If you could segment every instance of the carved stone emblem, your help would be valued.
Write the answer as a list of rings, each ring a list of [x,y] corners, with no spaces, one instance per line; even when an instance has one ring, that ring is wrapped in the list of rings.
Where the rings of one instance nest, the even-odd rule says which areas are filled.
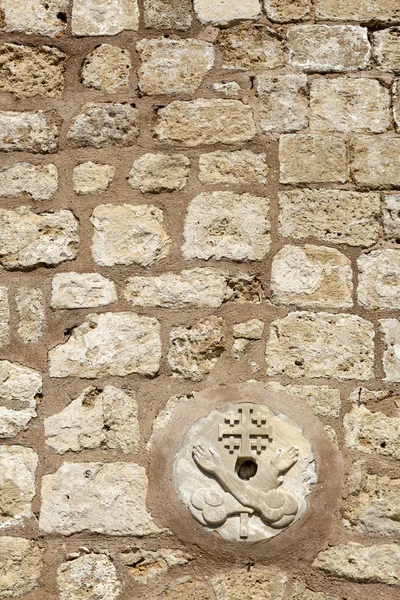
[[[173,478],[179,496],[197,520],[209,530],[217,530],[222,537],[230,540],[253,541],[271,538],[300,518],[307,508],[306,497],[310,492],[310,485],[316,482],[315,468],[311,447],[299,426],[283,414],[277,414],[264,405],[245,403],[229,406],[213,411],[206,417],[196,422],[187,433],[182,442],[175,458]]]

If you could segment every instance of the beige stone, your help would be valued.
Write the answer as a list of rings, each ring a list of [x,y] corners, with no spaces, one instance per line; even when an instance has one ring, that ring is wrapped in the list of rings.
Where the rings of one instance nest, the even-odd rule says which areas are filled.
[[[357,261],[359,274],[358,281],[358,302],[367,308],[391,308],[396,309],[400,308],[400,250],[392,249],[384,249],[361,255]]]
[[[338,137],[318,135],[300,134],[289,134],[281,136],[279,148],[280,168],[280,183],[345,183],[348,179],[347,151],[345,142]]]
[[[310,12],[312,5],[312,0],[263,0],[264,7],[268,18],[272,21],[282,23],[292,21],[297,21],[309,17]]]
[[[162,600],[214,600],[214,596],[208,584],[203,581],[191,580],[188,578],[183,578],[175,581],[172,581],[164,591],[164,595]],[[158,600],[159,596],[150,595],[152,596],[147,596],[142,600]]]
[[[120,462],[108,463],[91,462],[87,463],[64,463],[55,473],[43,476],[41,495],[42,501],[39,525],[42,532],[69,535],[87,530],[108,535],[125,535],[144,536],[160,532],[146,508],[147,478],[144,468],[132,462]]]
[[[285,62],[284,47],[282,40],[273,29],[258,23],[256,24],[243,24],[223,30],[219,33],[218,40],[218,44],[222,51],[222,64],[223,68],[228,69],[251,70],[256,69],[275,69],[283,66]]]
[[[90,219],[94,228],[94,232],[92,240],[92,254],[96,263],[103,266],[113,266],[117,264],[125,265],[136,264],[143,266],[149,266],[166,257],[169,253],[172,243],[164,228],[164,220],[162,211],[157,207],[150,205],[143,205],[133,206],[128,204],[118,205],[104,204],[96,207]]]
[[[191,13],[192,5],[191,0],[179,0],[179,4],[174,0],[144,0],[144,22],[146,28],[152,28],[157,30],[170,29],[175,29],[185,31],[189,29],[192,23],[192,17]]]
[[[38,288],[19,288],[15,296],[16,307],[19,321],[17,332],[22,341],[26,343],[30,343],[37,342],[42,336],[45,317],[44,310],[44,300],[42,291]]]
[[[57,309],[96,308],[94,307],[104,306],[117,301],[117,297],[116,286],[112,281],[97,273],[86,273],[67,272],[56,274],[53,279],[52,284],[51,307]]]
[[[289,28],[287,43],[289,51],[289,63],[293,66],[309,72],[344,72],[365,69],[369,62],[371,54],[367,28],[351,25],[297,25]]]
[[[185,186],[189,177],[191,162],[189,158],[182,154],[157,154],[147,153],[138,158],[134,163],[129,174],[128,183],[135,189],[139,189],[143,193],[159,193],[177,191],[182,190]]]
[[[201,154],[199,158],[199,179],[202,183],[211,185],[226,184],[244,185],[251,184],[265,184],[268,171],[265,155],[255,153],[249,150],[240,150],[231,152],[217,151],[205,154]]]
[[[221,318],[214,316],[210,316],[199,321],[193,325],[188,327],[183,326],[172,328],[170,335],[170,346],[168,354],[168,362],[175,376],[181,376],[185,379],[190,379],[194,381],[199,381],[214,368],[219,358],[225,349],[225,345],[223,331],[224,322]]]
[[[389,417],[381,412],[372,412],[362,405],[360,406],[354,405],[350,412],[346,414],[344,418],[345,440],[348,448],[364,453],[385,456],[400,459],[400,417]]]
[[[236,82],[234,81],[229,81],[231,82],[219,83],[221,82],[214,83],[212,87],[216,91],[228,96],[237,96],[239,92],[241,89],[240,85]]]
[[[28,594],[38,586],[43,566],[42,551],[38,546],[37,542],[23,538],[4,536],[3,534],[0,538],[0,598],[13,597]]]
[[[270,224],[268,218],[269,202],[267,198],[254,196],[247,193],[239,194],[217,191],[219,192],[204,192],[193,199],[188,206],[184,229],[184,243],[182,247],[182,252],[185,259],[197,258],[206,259],[214,258],[218,260],[225,258],[232,260],[262,260],[266,255],[270,246]]]
[[[28,163],[19,163],[6,167],[0,170],[0,197],[16,197],[28,194],[35,200],[47,200],[53,197],[58,188],[58,172],[57,168],[54,164],[42,165],[35,165]]]
[[[155,133],[160,142],[182,145],[192,147],[205,144],[232,144],[245,142],[253,138],[256,132],[252,109],[238,100],[218,99],[206,99],[201,98],[191,101],[175,101],[158,110],[158,121],[155,128]]]
[[[397,544],[377,544],[370,546],[364,546],[358,543],[350,542],[351,543],[332,547],[327,550],[320,552],[314,562],[314,566],[334,576],[348,580],[363,583],[385,583],[391,585],[395,585],[399,583],[400,575],[400,546]]]
[[[129,85],[130,70],[132,66],[131,53],[127,50],[108,44],[101,44],[89,53],[85,58],[82,69],[82,83],[87,87],[113,94],[119,91]]]
[[[259,98],[260,124],[263,131],[270,132],[292,132],[304,129],[308,126],[308,118],[307,77],[303,74],[273,75],[263,75],[257,75],[256,84],[257,93]]]
[[[364,188],[389,189],[395,187],[400,187],[400,139],[392,137],[355,136],[352,140],[350,148],[350,164],[352,176],[356,184]]]
[[[35,153],[53,153],[57,151],[58,146],[59,124],[59,119],[54,110],[43,111],[43,110],[28,112],[0,111],[0,150],[6,152],[19,151],[23,151]]]
[[[391,128],[391,116],[390,111],[391,99],[389,90],[376,80],[363,78],[344,78],[340,77],[333,79],[317,79],[312,81],[310,91],[310,129],[314,132],[373,133],[382,133]]]
[[[395,390],[385,389],[387,390],[371,390],[367,388],[362,387],[358,387],[349,395],[349,400],[354,403],[361,405],[362,404],[367,405],[372,402],[373,407],[378,402],[380,403],[381,401],[388,400],[393,406],[393,404],[398,408],[400,408],[400,397]]]
[[[129,575],[135,580],[140,583],[145,584],[158,575],[165,574],[171,567],[182,566],[188,563],[192,558],[190,555],[179,550],[172,550],[167,548],[163,548],[153,551],[149,551],[142,548],[133,548],[123,551],[119,556],[120,561],[125,565],[129,567]]]
[[[281,235],[298,239],[312,237],[325,242],[337,244],[347,244],[351,246],[371,246],[378,241],[381,234],[380,194],[376,193],[363,193],[351,191],[318,189],[304,189],[279,192],[279,226]]]
[[[109,146],[120,146],[125,147],[134,145],[139,133],[139,115],[138,110],[129,104],[123,103],[87,103],[81,108],[82,112],[73,118],[68,134],[68,138],[74,146],[81,147],[86,147],[103,148]]]
[[[314,378],[327,377],[340,380],[357,379],[366,380],[373,377],[374,350],[374,329],[373,324],[356,315],[300,312],[294,312],[271,323],[271,330],[266,353],[268,375],[285,375],[291,378],[302,377]]]
[[[346,600],[330,594],[326,594],[323,592],[315,592],[309,589],[305,583],[300,580],[296,580],[294,583],[292,596],[290,596],[290,600]]]
[[[340,391],[336,389],[325,386],[303,385],[283,385],[277,382],[268,382],[272,389],[285,392],[295,400],[299,399],[307,402],[310,406],[314,414],[319,417],[323,417],[338,418],[340,413],[341,403]]]
[[[8,299],[8,289],[4,287],[0,287],[0,347],[7,346],[10,342],[10,329],[9,325],[10,317],[10,311]]]
[[[221,25],[225,25],[239,21],[257,19],[261,14],[261,8],[259,0],[231,0],[229,3],[224,0],[194,0],[194,9],[200,22],[204,24]]]
[[[70,338],[63,344],[58,345],[49,352],[50,372],[50,377],[65,377],[98,378],[110,376],[123,376],[134,373],[145,375],[155,375],[159,367],[161,355],[160,326],[158,320],[152,317],[140,316],[132,312],[124,312],[114,313],[88,314],[83,323],[73,329]]]
[[[400,28],[396,27],[377,31],[372,34],[373,48],[374,57],[378,67],[386,71],[399,72],[400,70]],[[400,20],[400,9],[399,11],[399,22]]]
[[[141,65],[138,71],[139,89],[144,95],[157,95],[181,93],[186,94],[192,94],[196,92],[204,77],[214,64],[214,50],[212,44],[201,40],[191,39],[180,40],[165,38],[155,38],[153,39],[142,39],[136,44],[141,60]]]
[[[386,381],[400,382],[400,321],[393,319],[381,319],[380,321],[381,329],[384,335],[384,342],[383,365],[386,377],[385,378]]]
[[[258,340],[262,338],[264,327],[264,322],[259,319],[252,319],[245,322],[235,324],[233,327],[233,334],[234,338],[243,338],[247,340]]]
[[[216,576],[210,580],[215,594],[216,600],[283,600],[287,582],[287,577],[285,573],[268,568],[255,567],[248,571],[235,571],[222,575]]]
[[[397,241],[396,240],[400,239],[400,194],[384,194],[383,197],[383,207],[382,207],[384,235],[386,239]]]
[[[351,307],[353,303],[352,298],[352,271],[350,259],[336,249],[326,247],[307,245],[303,247],[287,245],[282,248],[275,256],[272,263],[271,282],[272,300],[277,303],[317,307],[332,306],[340,308]]]
[[[237,359],[238,359],[242,358],[243,354],[249,349],[250,345],[250,341],[246,339],[242,338],[237,338],[239,339],[234,339],[232,347],[231,354],[232,358]]]
[[[139,9],[137,0],[74,0],[73,4],[72,19],[72,33],[76,36],[90,36],[115,35],[125,30],[137,30],[139,25]]]
[[[391,23],[400,21],[400,7],[397,0],[351,0],[351,3],[347,0],[318,0],[317,9],[317,19],[326,20],[346,20],[376,23]]]
[[[0,360],[0,438],[5,439],[12,438],[22,431],[26,430],[31,419],[36,416],[36,407],[41,398],[42,386],[42,378],[40,373],[34,370],[6,360]]]
[[[73,184],[75,193],[79,195],[98,193],[101,193],[107,190],[114,178],[116,171],[115,167],[105,164],[100,164],[90,161],[77,165],[73,170]]]
[[[70,0],[47,0],[45,4],[42,0],[0,0],[0,12],[1,16],[0,27],[0,31],[13,32],[21,32],[26,34],[41,35],[52,37],[60,37],[65,33],[66,25],[66,15]]]
[[[151,449],[154,440],[154,436],[160,431],[170,424],[173,418],[173,413],[177,405],[181,403],[189,403],[193,396],[193,394],[189,394],[185,396],[173,396],[169,398],[164,408],[158,412],[153,422],[152,427],[152,432],[150,437],[146,445],[147,452]]]
[[[230,301],[240,303],[240,304],[249,302],[252,303],[259,304],[265,301],[265,294],[262,283],[259,276],[253,276],[243,273],[236,276],[230,276],[228,280],[228,286],[226,299]]]
[[[92,553],[81,556],[74,560],[63,563],[57,568],[57,584],[59,591],[59,600],[115,600],[120,596],[121,585],[118,579],[117,571],[113,563],[106,554],[97,554]]]
[[[35,476],[38,463],[38,456],[32,449],[19,446],[6,446],[4,445],[0,447],[0,526],[2,530],[8,527],[22,525],[25,519],[33,517],[31,502],[35,495]]]
[[[56,265],[67,260],[73,260],[77,254],[79,241],[78,230],[78,223],[72,212],[65,210],[37,214],[32,212],[30,207],[24,206],[13,210],[0,209],[0,263],[7,269],[14,269]]]
[[[394,83],[393,82],[392,92],[393,110],[393,114],[396,130],[399,134],[400,130],[400,79],[396,79]]]

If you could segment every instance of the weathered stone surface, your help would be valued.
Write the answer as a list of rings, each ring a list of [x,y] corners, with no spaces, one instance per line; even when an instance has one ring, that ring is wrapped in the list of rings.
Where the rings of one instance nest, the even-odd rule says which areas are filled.
[[[179,550],[172,550],[167,548],[163,548],[153,551],[149,551],[142,548],[134,548],[123,551],[119,556],[120,561],[125,565],[129,567],[129,573],[132,578],[140,583],[145,584],[153,578],[159,575],[167,572],[170,567],[182,566],[188,563],[193,557]]]
[[[147,452],[150,450],[153,443],[154,435],[158,432],[166,427],[172,420],[173,416],[173,412],[178,403],[185,402],[190,402],[193,394],[189,394],[186,396],[173,396],[169,398],[165,406],[157,415],[153,422],[152,427],[152,433],[146,445]]]
[[[264,322],[258,319],[252,319],[245,322],[235,324],[233,327],[233,334],[234,338],[242,338],[248,340],[258,340],[262,338],[264,327]]]
[[[182,93],[187,94],[193,94],[200,85],[207,72],[212,68],[214,61],[214,50],[212,44],[201,40],[191,39],[180,40],[164,38],[156,38],[152,39],[142,39],[136,44],[141,60],[141,65],[138,71],[139,89],[144,95],[156,95]]]
[[[384,335],[384,344],[383,365],[386,376],[384,380],[397,382],[400,381],[400,321],[393,319],[382,319],[380,321],[381,329]]]
[[[58,567],[57,574],[57,584],[59,591],[59,596],[60,600],[116,600],[119,596],[121,587],[114,564],[106,554],[86,554],[74,560],[63,563]]]
[[[301,20],[309,16],[310,10],[312,6],[312,0],[296,0],[294,3],[293,0],[263,0],[264,7],[268,18],[272,21],[283,23],[285,22]]]
[[[158,122],[155,128],[156,135],[161,142],[173,144],[181,144],[188,147],[193,147],[204,144],[230,144],[244,142],[254,138],[256,131],[252,109],[238,100],[218,99],[204,99],[200,98],[192,101],[174,101],[165,107],[158,110]]]
[[[235,81],[231,81],[223,83],[219,82],[215,83],[212,86],[214,90],[228,96],[236,96],[239,94],[238,93],[241,89],[240,85]]]
[[[271,69],[282,67],[285,61],[283,42],[274,30],[261,24],[244,24],[233,27],[223,30],[219,33],[218,40],[219,45],[222,51],[222,64],[223,68],[228,69],[251,70],[256,69]]]
[[[129,85],[130,70],[132,66],[131,57],[131,53],[127,50],[108,44],[102,44],[90,52],[85,58],[82,69],[82,82],[86,87],[104,91],[111,94],[116,93],[125,87]]]
[[[66,27],[66,13],[71,0],[47,0],[45,4],[42,0],[0,0],[0,12],[1,16],[0,27],[0,31],[13,32],[20,32],[28,34],[34,34],[52,37],[60,37],[64,34]]]
[[[313,237],[325,242],[355,246],[371,246],[378,241],[381,233],[380,214],[380,195],[376,193],[361,193],[352,191],[319,189],[317,190],[306,189],[279,192],[279,205],[280,209],[279,222],[281,235],[298,239]]]
[[[42,551],[39,547],[36,542],[23,538],[4,536],[0,536],[0,597],[20,596],[29,593],[38,586],[43,566]]]
[[[243,338],[237,338],[239,339],[234,339],[232,347],[231,354],[232,358],[236,359],[240,359],[243,355],[248,349],[250,345],[250,341]]]
[[[10,311],[8,299],[8,288],[0,287],[0,347],[5,346],[10,343],[10,330],[9,326],[10,316]]]
[[[59,124],[59,119],[54,110],[43,111],[43,109],[35,112],[0,111],[0,150],[5,152],[22,151],[37,153],[53,153],[57,151],[58,144]]]
[[[216,25],[225,25],[243,20],[250,20],[255,19],[261,15],[261,8],[259,0],[241,0],[240,2],[234,0],[227,3],[225,0],[194,0],[194,9],[198,18],[201,23]]]
[[[16,307],[19,320],[17,332],[19,337],[26,343],[36,342],[43,336],[43,328],[45,316],[44,313],[44,302],[42,290],[38,288],[19,288],[15,296]]]
[[[336,577],[340,577],[352,581],[367,583],[384,583],[395,585],[399,583],[400,575],[400,546],[397,544],[378,544],[371,546],[364,546],[358,543],[350,542],[349,544],[336,546],[332,547],[327,550],[320,552],[314,562],[314,566]]]
[[[272,295],[272,300],[278,303],[302,306],[308,305],[316,307],[332,306],[339,307],[349,307],[353,305],[352,298],[352,271],[350,259],[336,249],[326,247],[307,245],[303,247],[287,245],[282,248],[275,256],[272,263],[271,283]]]
[[[92,314],[87,316],[82,324],[74,328],[68,341],[57,346],[49,352],[50,370],[50,377],[70,377],[93,378],[106,377],[110,375],[121,376],[136,373],[147,375],[153,375],[157,373],[161,357],[160,325],[156,318],[144,316],[140,316],[132,312]]]
[[[268,171],[265,155],[255,153],[249,150],[240,150],[231,152],[218,151],[200,155],[199,160],[199,180],[203,183],[213,185],[222,184],[220,183],[241,185],[252,184],[265,184]]]
[[[168,354],[168,362],[174,375],[195,381],[199,381],[214,368],[219,358],[225,349],[223,330],[224,322],[221,318],[214,316],[210,316],[199,321],[190,327],[176,327],[171,330],[170,337],[170,346]]]
[[[265,294],[262,283],[259,276],[253,276],[243,273],[236,277],[234,276],[229,277],[228,282],[228,287],[226,299],[233,302],[241,303],[245,303],[249,302],[259,304],[265,300]]]
[[[101,148],[109,146],[120,146],[124,147],[133,145],[139,133],[139,115],[138,110],[129,104],[117,103],[87,103],[82,108],[82,112],[73,119],[68,135],[68,139],[76,146],[83,147],[87,146],[97,148]]]
[[[180,0],[178,4],[175,0],[144,0],[144,19],[145,27],[159,30],[166,29],[175,29],[185,31],[190,28],[192,21],[191,9],[192,5],[191,0]]]
[[[106,191],[114,178],[116,171],[115,167],[105,164],[100,164],[89,161],[89,162],[78,164],[73,170],[73,181],[74,191],[79,195],[94,193],[100,193]]]
[[[377,31],[372,34],[373,48],[374,57],[378,67],[386,71],[400,72],[400,29],[395,27],[391,28]],[[400,9],[399,11],[399,21],[400,19]]]
[[[214,596],[208,584],[203,581],[193,580],[186,578],[172,581],[164,591],[164,596],[165,600],[214,600]],[[157,600],[160,595],[150,595],[138,600]]]
[[[257,93],[260,99],[260,120],[261,128],[267,132],[291,132],[305,129],[308,125],[307,77],[303,74],[290,74],[286,75],[257,75],[256,84]]]
[[[400,194],[384,194],[383,197],[383,207],[382,207],[384,235],[386,239],[392,240],[396,240],[400,239]]]
[[[156,277],[142,277],[138,276],[129,278],[126,285],[124,295],[126,300],[137,306],[155,306],[178,309],[201,306],[217,308],[221,306],[227,296],[227,272],[218,269],[197,267],[193,269],[185,270],[178,274],[168,272]]]
[[[218,191],[218,192],[204,192],[193,199],[188,207],[184,228],[184,243],[182,247],[182,252],[185,259],[197,258],[206,259],[214,258],[218,260],[225,258],[233,260],[262,260],[266,255],[270,246],[270,224],[268,219],[269,203],[267,198],[254,196],[247,193],[239,194]]]
[[[347,152],[345,142],[338,137],[318,135],[300,134],[289,134],[281,136],[279,148],[280,168],[280,183],[345,183],[348,179]]]
[[[35,200],[48,200],[55,194],[58,188],[58,171],[56,166],[52,164],[44,165],[35,165],[27,163],[18,163],[0,170],[0,197],[16,197],[24,194],[28,194]]]
[[[39,372],[33,370],[5,360],[0,361],[0,438],[3,439],[11,438],[27,428],[31,419],[36,416],[36,406],[41,397],[42,385],[42,378]]]
[[[288,34],[289,61],[291,65],[309,72],[346,72],[367,68],[370,57],[370,46],[366,28],[349,25],[298,25],[290,28]]]
[[[267,568],[254,568],[249,571],[233,571],[227,574],[217,576],[211,579],[211,584],[215,594],[216,600],[243,600],[251,595],[252,600],[283,600],[285,592],[287,580],[287,576],[282,572]]]
[[[189,158],[182,154],[155,154],[149,153],[141,156],[135,161],[129,174],[128,182],[135,189],[140,189],[142,193],[155,193],[170,192],[180,190],[184,188],[189,177],[191,162]]]
[[[24,520],[33,516],[31,502],[35,495],[35,477],[38,461],[38,456],[32,449],[19,446],[3,446],[0,447],[0,525],[2,529],[22,524]]]
[[[376,23],[391,23],[400,21],[400,9],[397,0],[353,0],[350,2],[347,0],[318,0],[317,7],[317,18],[323,20],[347,20]]]
[[[139,25],[139,11],[137,0],[74,0],[73,4],[72,19],[72,33],[76,36],[90,36],[115,35],[125,30],[137,30]]]
[[[340,380],[357,379],[365,380],[373,377],[374,345],[374,329],[373,324],[356,315],[300,312],[294,312],[271,323],[271,331],[266,353],[268,375],[282,374],[291,378],[302,377],[314,378],[319,377],[329,377]]]
[[[396,79],[393,84],[392,92],[393,112],[394,119],[396,130],[399,134],[400,130],[400,79]]]
[[[323,592],[314,592],[308,588],[304,582],[300,580],[296,580],[294,583],[294,587],[292,595],[290,596],[290,600],[346,600],[330,594],[326,594]]]
[[[352,79],[348,78],[322,79],[312,81],[310,91],[310,127],[312,131],[316,132],[371,133],[381,133],[387,131],[391,126],[391,116],[390,111],[391,99],[389,90],[376,80],[363,78]]]
[[[90,219],[94,227],[92,250],[93,257],[96,263],[103,266],[138,264],[142,266],[149,266],[159,261],[168,255],[172,243],[164,228],[163,212],[158,208],[151,205],[142,205],[134,206],[126,204],[122,205],[105,204],[96,207]]]
[[[360,406],[354,405],[350,412],[345,415],[344,422],[346,445],[353,450],[366,453],[392,457],[400,459],[400,417],[389,417],[380,412],[372,412],[362,405]]]
[[[53,448],[60,454],[70,451],[78,452],[85,449],[101,448],[121,450],[125,453],[137,452],[139,445],[138,409],[135,394],[108,385],[102,390],[92,386],[87,388],[61,412],[44,419],[44,426],[47,445]]]
[[[58,309],[92,308],[100,306],[104,306],[117,301],[116,285],[110,280],[97,273],[86,273],[66,272],[57,274],[53,278],[52,285],[51,308]]]
[[[296,399],[305,400],[310,406],[314,414],[319,417],[325,417],[338,418],[340,413],[341,404],[340,391],[326,386],[302,385],[298,386],[294,385],[283,385],[277,382],[268,382],[271,388],[278,391],[282,391]]]
[[[352,139],[350,147],[350,162],[351,172],[356,184],[364,188],[375,188],[379,189],[400,187],[400,139],[393,137],[381,137],[357,136]]]
[[[36,214],[31,211],[30,207],[25,206],[12,210],[0,209],[0,263],[7,269],[21,269],[46,265],[56,265],[67,260],[72,260],[76,257],[79,243],[78,228],[78,223],[73,214],[67,210],[62,210],[57,212]]]
[[[90,462],[92,463],[64,463],[55,473],[42,477],[42,502],[39,526],[41,530],[47,533],[59,533],[66,535],[86,530],[111,535],[132,535],[143,536],[160,532],[146,509],[147,477],[144,468],[132,462],[106,463]]]
[[[362,305],[368,308],[392,308],[396,309],[400,308],[400,250],[392,249],[384,249],[361,255],[357,260],[359,274],[358,281],[358,302]]]

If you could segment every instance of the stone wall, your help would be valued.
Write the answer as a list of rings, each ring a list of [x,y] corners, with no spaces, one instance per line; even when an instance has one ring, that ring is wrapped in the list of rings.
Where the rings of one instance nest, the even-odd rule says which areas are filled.
[[[0,266],[0,439],[0,597],[33,600],[133,600],[138,599],[213,600],[391,600],[399,597],[400,573],[400,249],[400,5],[396,0],[159,0],[0,0]],[[167,424],[174,404],[184,402],[190,420],[193,391],[257,380],[311,408],[344,456],[344,485],[335,489],[341,503],[326,539],[303,552],[293,533],[291,551],[264,560],[253,545],[236,557],[205,552],[194,539],[184,542],[150,507],[148,497],[158,486],[151,460],[153,434]]]

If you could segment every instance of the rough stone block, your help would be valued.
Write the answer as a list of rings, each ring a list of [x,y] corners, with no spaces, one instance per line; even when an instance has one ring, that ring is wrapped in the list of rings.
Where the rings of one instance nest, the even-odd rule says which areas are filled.
[[[386,239],[398,241],[400,238],[400,194],[383,194],[383,221],[384,235]]]
[[[73,181],[74,191],[79,195],[98,193],[106,191],[114,178],[116,171],[115,167],[105,164],[100,164],[91,161],[84,163],[82,163],[75,167],[73,171]]]
[[[135,189],[140,189],[142,193],[159,193],[177,191],[184,188],[189,177],[191,162],[189,158],[182,154],[153,154],[149,153],[141,156],[135,161],[129,174],[128,183]]]
[[[87,87],[113,94],[119,91],[129,85],[129,78],[132,65],[131,58],[131,54],[128,50],[107,44],[102,44],[90,52],[85,58],[82,69],[82,84]]]
[[[312,7],[312,0],[263,0],[264,7],[268,18],[272,21],[282,23],[286,22],[302,20],[309,17],[310,11]]]
[[[97,148],[103,148],[109,146],[132,146],[135,142],[139,134],[139,115],[138,110],[131,105],[120,103],[87,103],[82,108],[82,112],[73,119],[68,135],[68,139],[72,142],[74,146],[81,147],[87,146]]]
[[[13,151],[21,151],[37,153],[53,153],[57,151],[58,146],[59,124],[60,121],[54,110],[44,111],[40,110],[35,112],[26,112],[0,111],[0,151],[10,152]]]
[[[115,35],[125,30],[137,30],[139,25],[139,9],[137,0],[74,0],[72,14],[72,33],[76,36],[90,36]]]
[[[179,0],[179,3],[174,0],[144,0],[144,22],[146,28],[152,28],[157,30],[170,29],[175,29],[185,31],[189,29],[192,23],[192,16],[191,14],[192,4],[191,0]]]
[[[133,548],[122,551],[119,555],[119,560],[125,565],[129,567],[129,576],[139,583],[146,584],[155,577],[165,574],[170,568],[185,565],[193,558],[190,554],[178,550],[174,550],[167,548],[162,548],[153,551],[146,550],[142,548]]]
[[[297,579],[293,585],[293,592],[289,600],[345,600],[344,598],[340,598],[336,596],[332,596],[330,593],[326,594],[323,592],[315,592],[308,588],[306,584],[302,581]]]
[[[373,48],[373,53],[376,63],[382,70],[392,72],[400,72],[400,28],[396,27],[393,27],[388,29],[377,31],[372,34]],[[400,20],[400,8],[399,10],[399,22]]]
[[[4,597],[19,596],[28,594],[38,586],[42,571],[43,566],[42,551],[36,542],[23,538],[4,536],[0,536],[0,563],[2,567],[0,574],[0,597]]]
[[[28,343],[36,342],[43,336],[43,327],[45,318],[43,292],[38,288],[19,288],[15,296],[16,305],[18,317],[18,327],[17,331],[18,335],[23,342]]]
[[[8,298],[8,289],[4,287],[0,287],[0,347],[8,345],[10,341],[10,330],[9,326],[10,316],[10,312]]]
[[[307,402],[315,415],[319,417],[323,417],[338,418],[340,414],[341,402],[340,391],[326,386],[302,385],[298,386],[294,385],[283,385],[277,382],[269,382],[269,386],[273,389],[278,391],[282,391],[291,396],[296,400],[299,399]]]
[[[121,585],[118,579],[117,571],[113,563],[106,554],[98,554],[90,553],[61,564],[57,570],[57,584],[59,591],[59,600],[116,600],[120,595]]]
[[[0,484],[1,488],[0,499],[0,525],[2,529],[23,524],[24,520],[33,517],[31,502],[35,495],[35,477],[38,461],[38,456],[32,449],[20,446],[6,446],[4,445],[0,447]]]
[[[242,338],[246,340],[258,340],[262,338],[264,327],[264,322],[258,319],[252,319],[245,322],[235,324],[233,327],[233,338]]]
[[[112,281],[97,273],[86,273],[67,272],[56,274],[53,279],[52,284],[51,307],[54,309],[63,309],[92,308],[107,305],[117,301],[117,297],[116,286]]]
[[[287,577],[285,573],[269,568],[263,568],[257,567],[247,571],[232,571],[226,574],[216,576],[211,579],[211,583],[217,600],[240,600],[245,598],[251,593],[252,600],[283,600],[286,591]]]
[[[357,261],[359,274],[358,281],[358,302],[367,308],[372,309],[383,309],[385,308],[400,309],[400,250],[394,249],[375,250],[368,254],[364,254],[359,257]]]
[[[211,185],[224,184],[244,185],[251,184],[265,184],[268,171],[265,155],[255,153],[249,150],[239,150],[231,152],[218,151],[200,155],[199,160],[199,179],[202,183]]]
[[[194,0],[194,9],[198,19],[201,23],[215,25],[226,25],[240,21],[257,19],[261,14],[261,6],[259,0],[231,0],[227,2],[224,0]]]
[[[42,387],[42,378],[39,372],[33,370],[5,360],[0,361],[0,438],[5,439],[12,438],[22,431],[26,430],[31,419],[36,416],[36,407],[41,397]]]
[[[41,0],[0,0],[0,31],[11,32],[19,32],[27,34],[42,35],[52,37],[60,37],[65,33],[67,18],[66,13],[71,0],[48,0],[44,2]]]
[[[393,114],[395,123],[396,131],[400,134],[400,79],[396,79],[393,85],[393,91],[392,95],[393,103]]]
[[[400,417],[389,417],[381,412],[372,412],[364,406],[359,406],[355,405],[350,412],[345,415],[344,420],[345,439],[347,447],[353,450],[364,453],[384,456],[400,459]]]
[[[350,147],[350,166],[352,175],[357,185],[363,188],[389,189],[393,188],[400,187],[400,139],[392,137],[381,137],[359,136],[352,139]]]
[[[273,69],[281,67],[285,64],[284,43],[274,30],[261,24],[243,24],[219,31],[218,44],[222,51],[222,65],[224,69],[252,70],[257,69]]]
[[[382,331],[384,335],[384,342],[383,365],[386,377],[385,378],[386,381],[400,382],[400,321],[393,319],[381,319],[380,322]]]
[[[374,24],[379,23],[396,23],[400,22],[400,7],[397,0],[318,0],[316,13],[317,19],[324,20],[345,20],[365,22]]]
[[[27,163],[18,163],[0,170],[0,197],[17,197],[27,193],[35,200],[47,200],[53,197],[58,188],[58,171],[56,166],[52,164],[44,165],[35,165]]]
[[[256,87],[259,100],[260,122],[262,130],[268,132],[292,132],[307,128],[308,122],[307,76],[303,74],[289,74],[287,75],[258,75],[256,81]]]

